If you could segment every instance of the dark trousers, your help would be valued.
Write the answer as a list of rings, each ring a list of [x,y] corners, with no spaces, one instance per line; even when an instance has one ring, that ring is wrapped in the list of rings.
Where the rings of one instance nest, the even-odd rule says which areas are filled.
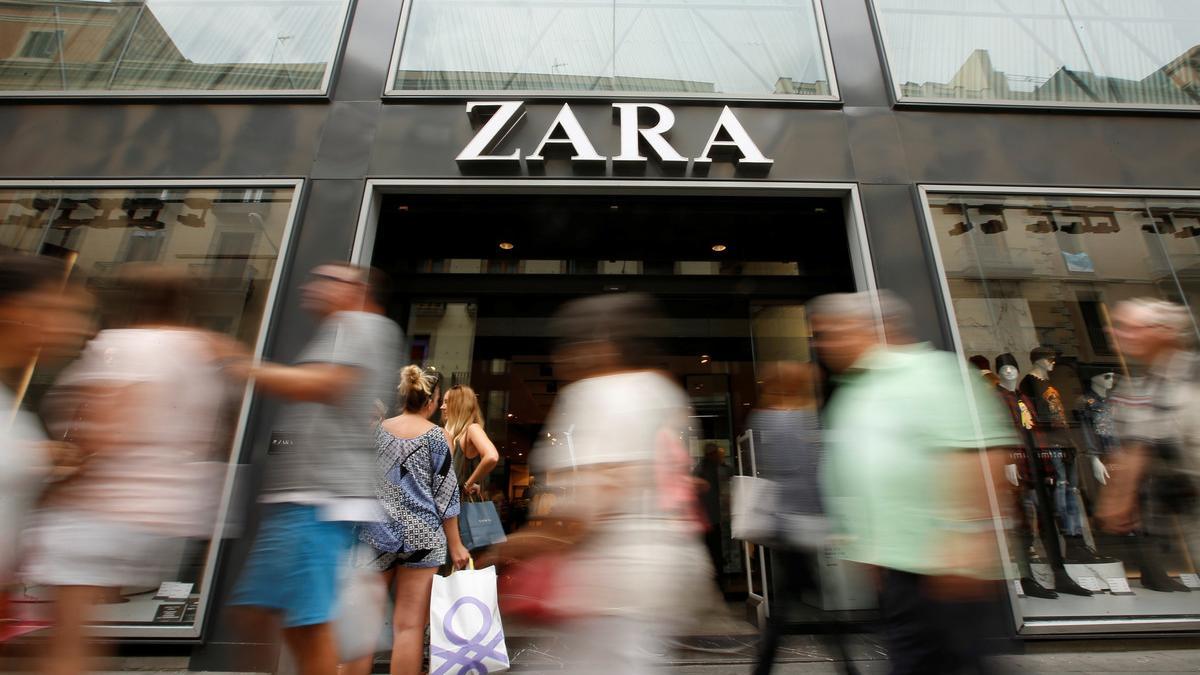
[[[881,571],[881,635],[888,653],[892,675],[932,675],[998,672],[988,663],[988,657],[997,652],[1004,634],[1000,600],[944,601],[931,596],[930,577],[896,570],[886,569]]]
[[[781,638],[785,631],[792,608],[800,604],[804,592],[818,590],[815,554],[778,550],[770,551],[773,577],[780,581],[779,591],[771,597],[769,618],[761,633],[757,663],[754,671],[754,675],[769,675],[774,665]],[[844,626],[831,618],[824,627],[829,629],[829,646],[836,657],[840,659],[844,673],[856,673],[849,661]]]

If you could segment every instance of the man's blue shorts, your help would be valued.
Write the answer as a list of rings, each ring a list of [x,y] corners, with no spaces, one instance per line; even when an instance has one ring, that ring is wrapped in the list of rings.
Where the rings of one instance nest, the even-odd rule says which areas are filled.
[[[345,564],[354,539],[354,524],[349,522],[321,520],[319,506],[289,503],[267,504],[257,539],[229,604],[237,606],[255,606],[282,612],[284,627],[295,627],[326,623],[334,618],[341,565]]]

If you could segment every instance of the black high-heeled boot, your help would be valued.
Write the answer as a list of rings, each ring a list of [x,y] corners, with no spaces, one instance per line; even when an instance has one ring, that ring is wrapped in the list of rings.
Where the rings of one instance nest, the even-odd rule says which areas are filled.
[[[1084,597],[1089,597],[1093,595],[1093,592],[1084,588],[1074,581],[1063,568],[1055,569],[1055,587],[1054,589],[1057,593],[1074,595]]]
[[[1031,597],[1047,599],[1054,599],[1058,597],[1058,593],[1041,585],[1038,581],[1031,577],[1025,577],[1020,580],[1022,589],[1026,596]]]

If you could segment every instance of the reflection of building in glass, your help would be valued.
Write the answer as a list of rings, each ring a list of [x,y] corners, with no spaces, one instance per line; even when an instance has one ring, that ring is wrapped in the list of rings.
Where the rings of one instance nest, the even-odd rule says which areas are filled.
[[[717,93],[714,83],[682,80],[627,76],[588,76],[530,73],[445,71],[414,71],[402,70],[397,73],[395,87],[402,90],[493,90],[538,91],[542,90],[685,93]],[[830,93],[829,81],[802,82],[781,76],[776,82],[773,94],[824,96]]]
[[[102,2],[94,0],[3,0],[0,4],[0,91],[116,90],[289,90],[320,89],[326,68],[329,48],[336,37],[331,27],[341,4],[335,0],[290,7],[282,3],[212,3],[194,2],[155,6],[147,2]]]
[[[102,300],[101,305],[114,313],[123,310],[122,304],[109,297],[118,271],[125,263],[154,262],[177,268],[195,280],[195,303],[188,308],[191,320],[206,327],[252,341],[264,308],[291,197],[290,190],[261,189],[191,189],[173,190],[0,191],[0,250],[33,251],[71,258],[74,273]]]
[[[713,83],[620,76],[587,76],[558,74],[456,71],[415,71],[401,70],[396,75],[396,88],[408,90],[514,90],[613,91],[647,91],[666,92],[711,93],[715,91]]]
[[[495,90],[500,91],[599,91],[665,93],[721,93],[829,96],[832,90],[811,0],[696,0],[686,3],[664,3],[653,0],[580,0],[569,4],[547,0],[500,0],[484,3],[467,0],[415,0],[411,4],[392,89],[407,91]]]
[[[946,83],[927,82],[923,83],[908,82],[901,84],[903,96],[921,98],[987,100],[1102,102],[1125,103],[1146,103],[1172,105],[1194,105],[1200,103],[1200,46],[1199,44],[1150,75],[1140,80],[1104,76],[1063,66],[1047,79],[1013,75],[996,69],[987,50],[974,50],[955,75]]]

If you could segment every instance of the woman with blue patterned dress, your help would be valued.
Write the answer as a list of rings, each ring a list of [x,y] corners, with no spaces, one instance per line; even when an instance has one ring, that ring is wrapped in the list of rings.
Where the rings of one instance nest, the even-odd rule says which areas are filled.
[[[456,570],[465,567],[470,555],[461,542],[458,527],[459,489],[452,463],[449,438],[443,429],[429,421],[438,405],[440,391],[437,374],[411,364],[402,370],[399,394],[404,408],[400,415],[383,421],[377,433],[377,494],[387,520],[361,526],[358,537],[364,544],[355,564],[380,570],[386,582],[395,588],[391,675],[420,674],[433,575],[448,557]],[[363,671],[359,665],[353,672],[369,672],[370,656]]]

